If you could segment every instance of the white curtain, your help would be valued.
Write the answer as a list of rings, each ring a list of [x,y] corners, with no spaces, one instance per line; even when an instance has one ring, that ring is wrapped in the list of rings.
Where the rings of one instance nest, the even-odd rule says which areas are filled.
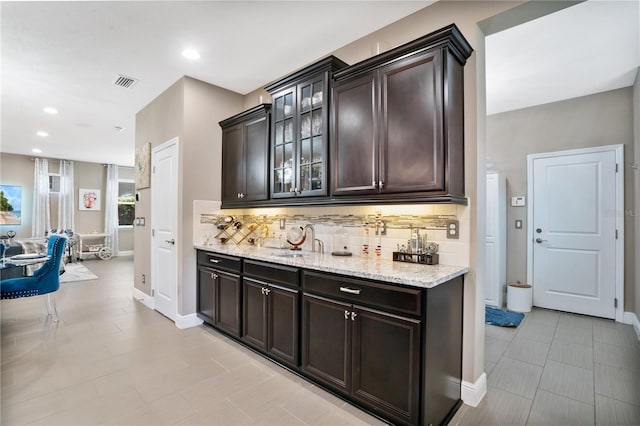
[[[32,237],[44,237],[46,233],[50,228],[50,213],[49,190],[49,183],[48,160],[35,158],[34,185],[34,191],[32,215]]]
[[[74,201],[75,197],[74,182],[74,162],[63,160],[60,163],[60,186],[58,210],[59,229],[61,230],[74,229]]]
[[[105,200],[105,233],[111,235],[110,242],[112,252],[114,256],[118,256],[118,197],[119,193],[118,174],[118,166],[114,164],[109,164],[107,167],[107,178]]]

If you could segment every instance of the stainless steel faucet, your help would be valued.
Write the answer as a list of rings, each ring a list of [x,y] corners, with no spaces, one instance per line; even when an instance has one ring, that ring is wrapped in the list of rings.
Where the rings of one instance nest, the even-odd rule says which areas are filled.
[[[306,235],[307,230],[310,230],[311,232],[312,252],[316,252],[316,242],[317,242],[320,249],[319,253],[324,253],[324,243],[320,240],[315,238],[315,230],[312,224],[307,224],[306,226],[305,224],[303,231]]]

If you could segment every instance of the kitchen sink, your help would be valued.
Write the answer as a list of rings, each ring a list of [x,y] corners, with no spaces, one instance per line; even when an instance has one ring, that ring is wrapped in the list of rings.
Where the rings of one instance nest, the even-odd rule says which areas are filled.
[[[288,258],[292,258],[303,257],[307,255],[302,253],[286,252],[288,253],[281,253],[275,254],[275,256],[280,257]]]

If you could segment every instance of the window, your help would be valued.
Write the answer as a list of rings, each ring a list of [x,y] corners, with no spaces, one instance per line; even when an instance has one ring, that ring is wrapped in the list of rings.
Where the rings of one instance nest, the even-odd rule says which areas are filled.
[[[49,173],[49,192],[52,193],[59,193],[60,191],[60,174]]]
[[[119,226],[133,226],[135,211],[135,185],[133,180],[119,180],[118,185],[118,222]]]

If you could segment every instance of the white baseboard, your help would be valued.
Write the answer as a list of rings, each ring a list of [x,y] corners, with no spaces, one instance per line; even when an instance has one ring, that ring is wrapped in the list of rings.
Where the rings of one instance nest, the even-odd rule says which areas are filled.
[[[154,298],[134,287],[132,292],[132,296],[135,300],[139,300],[141,302],[146,306],[151,309],[155,309],[155,303]]]
[[[485,395],[487,390],[486,373],[485,375],[484,371],[474,384],[463,380],[461,387],[461,398],[465,404],[469,405],[473,407],[477,407]]]
[[[119,258],[121,256],[132,256],[134,255],[134,251],[133,250],[129,250],[127,251],[119,251],[118,254]]]
[[[640,339],[640,322],[637,315],[635,313],[631,312],[624,312],[624,323],[632,325],[639,339]]]
[[[176,327],[180,329],[184,329],[201,325],[204,322],[198,316],[194,313],[187,315],[183,316],[179,314],[176,314],[176,318],[175,323]]]

